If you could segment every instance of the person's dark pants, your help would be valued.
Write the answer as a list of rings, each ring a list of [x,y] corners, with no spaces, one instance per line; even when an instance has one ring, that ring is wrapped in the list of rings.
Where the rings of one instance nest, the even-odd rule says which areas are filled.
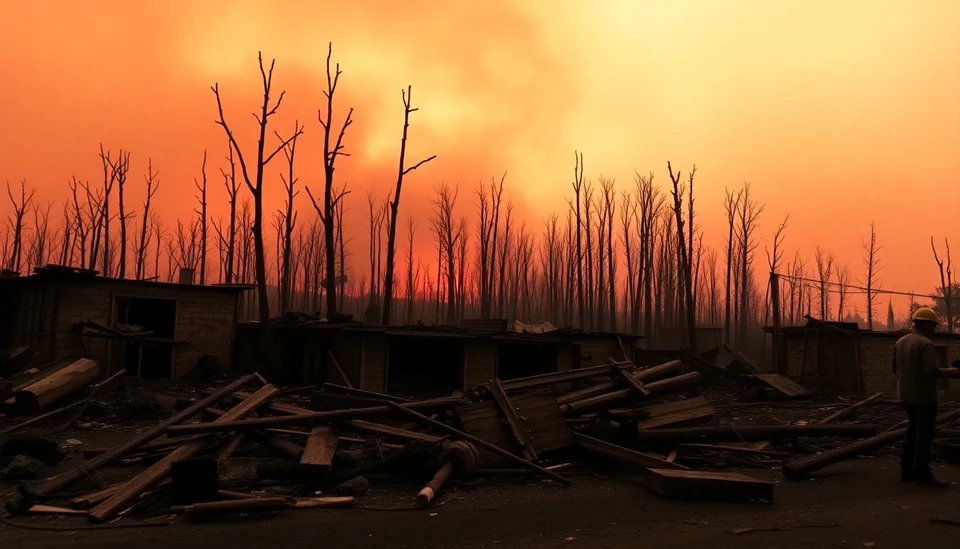
[[[932,475],[931,462],[931,447],[935,432],[937,409],[936,405],[904,404],[908,419],[908,424],[903,445],[901,464],[901,472],[904,477],[920,480],[929,479]]]

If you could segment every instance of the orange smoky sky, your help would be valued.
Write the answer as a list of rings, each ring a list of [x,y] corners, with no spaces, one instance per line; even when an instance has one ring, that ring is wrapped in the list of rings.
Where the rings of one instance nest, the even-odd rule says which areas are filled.
[[[97,144],[133,153],[127,201],[140,207],[148,158],[160,172],[161,187],[155,199],[168,227],[192,214],[203,151],[208,148],[212,215],[225,215],[225,194],[219,174],[227,149],[210,86],[219,83],[227,116],[248,156],[255,155],[255,111],[261,96],[256,52],[276,61],[275,90],[287,93],[270,129],[288,135],[297,119],[308,128],[298,147],[298,181],[316,191],[321,185],[322,130],[316,116],[323,99],[327,42],[343,72],[336,95],[335,124],[355,108],[336,177],[349,185],[347,232],[360,269],[366,256],[367,191],[382,200],[395,182],[403,109],[399,90],[414,86],[408,158],[439,157],[408,177],[401,206],[401,224],[411,215],[419,220],[418,247],[428,252],[431,191],[438,182],[459,183],[462,215],[469,215],[476,184],[507,172],[507,188],[518,216],[537,232],[546,216],[567,209],[575,148],[584,152],[587,178],[612,177],[621,189],[632,189],[634,172],[654,171],[661,185],[667,183],[666,161],[686,172],[696,163],[698,220],[710,245],[721,249],[724,239],[722,201],[725,189],[749,181],[758,200],[766,204],[759,231],[766,239],[789,213],[785,255],[811,257],[818,243],[862,277],[861,241],[874,219],[883,245],[883,288],[930,293],[939,280],[929,245],[930,236],[960,242],[960,44],[960,3],[950,0],[782,0],[674,0],[498,0],[366,1],[41,0],[4,3],[0,25],[0,50],[4,59],[0,94],[0,178],[35,186],[39,201],[63,201],[70,176],[97,181],[101,175]],[[266,169],[270,211],[281,206],[282,154]],[[303,190],[297,200],[302,220],[313,214]]]

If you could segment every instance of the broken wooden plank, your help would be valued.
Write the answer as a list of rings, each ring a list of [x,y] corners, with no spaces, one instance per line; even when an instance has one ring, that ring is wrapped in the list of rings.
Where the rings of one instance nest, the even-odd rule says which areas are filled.
[[[242,433],[233,433],[217,452],[215,458],[218,462],[229,458],[237,449],[243,440],[245,435]]]
[[[336,359],[332,351],[328,349],[327,352],[328,357],[341,377],[347,385],[348,387],[352,389],[353,385],[349,378]]]
[[[822,425],[829,424],[852,413],[858,409],[879,399],[884,395],[880,392],[838,411],[831,415],[816,422],[818,424]]]
[[[344,394],[354,396],[369,398],[375,400],[387,400],[399,403],[414,402],[417,400],[384,393],[348,387],[327,382],[323,384],[323,391],[327,392]]]
[[[770,387],[790,398],[808,396],[814,392],[806,388],[786,377],[778,374],[754,374],[754,378],[758,379]]]
[[[504,389],[509,392],[530,389],[549,385],[599,377],[609,376],[611,372],[608,366],[603,365],[581,368],[558,372],[553,372],[508,380],[502,382]]]
[[[499,379],[493,379],[489,384],[489,391],[498,405],[511,432],[521,448],[526,459],[534,462],[537,458],[537,454],[531,442],[530,434],[522,423],[515,407],[506,394]]]
[[[338,437],[333,428],[328,426],[319,426],[313,428],[308,438],[306,446],[300,459],[301,464],[325,471],[329,471],[338,445]]]
[[[761,448],[755,448],[743,445],[723,444],[687,443],[680,443],[675,446],[679,449],[689,449],[705,451],[730,452],[751,453],[762,455],[776,456],[781,457],[793,455],[791,453],[770,451]]]
[[[638,380],[627,370],[615,365],[611,367],[616,369],[617,374],[620,380],[643,396],[650,396],[651,394],[650,390],[645,387],[642,382]]]
[[[389,414],[395,409],[386,405],[340,410],[313,412],[306,414],[291,415],[276,417],[267,417],[230,421],[219,421],[189,425],[175,425],[167,428],[168,434],[177,435],[222,432],[284,427],[315,423],[321,423],[339,420],[355,419]],[[449,408],[462,403],[463,399],[456,397],[442,397],[434,399],[401,404],[402,407],[414,410],[428,410]]]
[[[653,454],[636,451],[580,433],[575,433],[574,436],[579,446],[584,452],[614,461],[619,464],[638,469],[645,470],[649,468],[673,469],[686,469],[686,467],[664,459]]]
[[[135,436],[126,442],[73,469],[67,471],[45,481],[30,491],[40,495],[50,495],[74,481],[88,475],[90,471],[106,465],[164,434],[167,428],[181,423],[239,389],[256,378],[251,374],[240,378],[186,409],[175,414],[148,430]]]
[[[172,462],[188,459],[205,448],[205,441],[196,441],[181,446],[136,477],[125,484],[123,488],[92,509],[89,514],[89,520],[95,522],[102,522],[111,518],[131,501],[160,482],[170,474]],[[272,385],[265,385],[249,398],[231,409],[215,421],[225,423],[240,419],[254,412],[277,393],[278,389]]]
[[[869,425],[751,425],[749,426],[721,426],[655,429],[641,430],[637,432],[636,441],[646,443],[675,443],[708,441],[712,443],[730,441],[757,441],[771,439],[784,439],[800,437],[822,437],[855,438],[869,437],[877,432],[876,426]]]
[[[637,429],[650,429],[697,419],[712,417],[716,412],[703,396],[680,401],[652,406],[640,410],[638,414],[646,418],[638,420]]]
[[[38,504],[32,504],[27,510],[28,513],[33,514],[47,514],[70,515],[85,515],[86,511],[80,509],[76,509]]]
[[[624,389],[569,403],[561,406],[561,410],[566,414],[581,414],[606,409],[635,395],[635,390],[631,389]],[[660,394],[685,387],[699,382],[702,376],[697,372],[691,372],[650,383],[645,386],[651,393]]]
[[[344,423],[348,426],[359,430],[381,434],[408,440],[430,443],[435,443],[441,441],[443,437],[428,434],[388,425],[361,420],[351,420]]]
[[[645,487],[663,497],[674,499],[731,501],[750,501],[761,500],[772,504],[774,495],[774,482],[761,480],[738,473],[664,469],[649,469],[643,476]]]
[[[295,508],[316,508],[345,507],[351,505],[354,501],[354,497],[350,496],[330,496],[326,497],[296,498],[292,505]]]
[[[423,415],[407,406],[398,405],[392,402],[387,404],[390,408],[407,415],[421,423],[446,432],[454,436],[471,442],[477,446],[498,454],[507,459],[568,486],[573,483],[569,480],[562,476],[547,470],[540,466],[528,461],[486,441]]]

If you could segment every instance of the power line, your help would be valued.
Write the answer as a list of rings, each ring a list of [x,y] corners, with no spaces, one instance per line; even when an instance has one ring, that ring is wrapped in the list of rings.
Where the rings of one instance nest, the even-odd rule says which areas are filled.
[[[796,281],[808,282],[819,286],[823,285],[836,286],[842,288],[858,290],[857,295],[863,295],[869,292],[875,295],[882,294],[903,296],[916,298],[919,297],[937,300],[944,297],[937,295],[931,295],[880,289],[876,288],[869,289],[864,287],[830,281],[822,281],[778,273],[774,273],[779,277]]]

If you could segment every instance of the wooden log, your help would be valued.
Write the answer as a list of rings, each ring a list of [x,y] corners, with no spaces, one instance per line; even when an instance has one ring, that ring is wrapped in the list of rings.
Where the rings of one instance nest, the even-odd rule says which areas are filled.
[[[331,469],[333,458],[336,452],[339,440],[337,435],[333,428],[328,426],[319,426],[313,428],[308,438],[305,450],[304,450],[299,462],[303,465],[326,472]]]
[[[408,440],[430,443],[435,443],[441,441],[444,437],[409,430],[397,427],[361,420],[351,420],[344,423],[348,426],[354,429],[386,435]]]
[[[515,407],[511,402],[504,389],[499,379],[492,379],[489,384],[489,391],[498,405],[511,432],[514,438],[520,446],[526,459],[532,461],[537,460],[537,454],[533,446],[530,438],[530,434],[523,426],[518,415]]]
[[[903,439],[906,427],[888,431],[843,447],[821,453],[817,455],[793,461],[784,465],[781,470],[787,480],[800,480],[807,477],[810,473],[846,459],[851,458],[866,452],[878,449]],[[960,408],[937,416],[937,424],[940,424],[960,419]]]
[[[562,476],[547,470],[486,441],[423,415],[413,409],[408,405],[399,405],[392,403],[387,403],[390,408],[407,415],[421,423],[446,432],[455,437],[471,442],[477,446],[499,455],[524,467],[535,471],[568,486],[573,483],[569,480]]]
[[[852,413],[858,409],[883,397],[883,393],[877,393],[867,398],[839,411],[827,417],[815,422],[820,425],[824,425],[829,424]]]
[[[111,518],[140,494],[148,490],[167,477],[170,473],[172,462],[188,459],[205,448],[205,441],[201,440],[181,446],[130,481],[119,491],[90,511],[89,520],[93,522],[102,522]],[[254,412],[263,405],[278,392],[277,388],[269,384],[264,386],[240,404],[232,408],[214,422],[230,422],[245,417]]]
[[[0,432],[0,436],[10,434],[33,424],[38,423],[67,411],[85,406],[88,403],[89,397],[86,399],[75,402],[45,413],[8,428]],[[94,392],[101,388],[109,385],[122,377],[126,373],[122,371],[113,375],[92,387]]]
[[[674,469],[685,469],[687,468],[652,454],[637,451],[614,444],[580,433],[574,434],[580,448],[586,453],[607,459],[628,467],[643,470],[650,468]]]
[[[196,504],[184,506],[174,506],[170,508],[172,512],[179,513],[190,519],[205,518],[255,512],[269,512],[291,508],[292,504],[285,498],[275,497],[265,498],[240,499]]]
[[[167,428],[167,432],[172,435],[177,435],[234,431],[284,427],[308,424],[316,424],[340,420],[356,419],[390,414],[395,408],[388,405],[359,408],[316,412],[278,417],[267,417],[225,422],[219,421],[215,422],[190,425],[175,425]],[[463,403],[463,399],[456,397],[443,397],[435,399],[407,403],[399,405],[406,409],[417,410],[445,409]]]
[[[729,501],[745,501],[762,500],[772,504],[774,493],[774,482],[761,480],[738,473],[705,471],[650,469],[644,475],[644,484],[650,490],[666,498]]]
[[[455,463],[451,461],[445,461],[430,481],[425,484],[416,497],[416,506],[420,508],[424,508],[430,505],[436,494],[441,490],[442,486],[453,472],[455,468]]]
[[[182,422],[239,389],[244,385],[255,379],[254,375],[247,375],[222,388],[215,393],[165,420],[159,424],[102,454],[90,461],[45,481],[31,491],[34,493],[46,496],[53,493],[74,481],[87,475],[89,471],[106,465],[164,434],[167,428]]]
[[[633,388],[628,388],[566,404],[561,406],[561,411],[567,414],[581,414],[606,409],[624,400],[638,396]],[[650,383],[645,385],[646,389],[653,394],[661,394],[700,382],[701,376],[698,372],[690,372],[681,375]]]
[[[868,425],[752,425],[748,426],[723,426],[652,429],[638,431],[636,437],[637,442],[648,443],[721,442],[758,441],[772,439],[784,439],[804,436],[809,437],[861,438],[874,435],[877,431],[876,426]]]
[[[42,378],[14,393],[15,407],[19,412],[26,414],[36,414],[51,407],[63,398],[81,390],[94,383],[100,377],[100,368],[96,361],[84,358],[75,361],[69,365]]]

